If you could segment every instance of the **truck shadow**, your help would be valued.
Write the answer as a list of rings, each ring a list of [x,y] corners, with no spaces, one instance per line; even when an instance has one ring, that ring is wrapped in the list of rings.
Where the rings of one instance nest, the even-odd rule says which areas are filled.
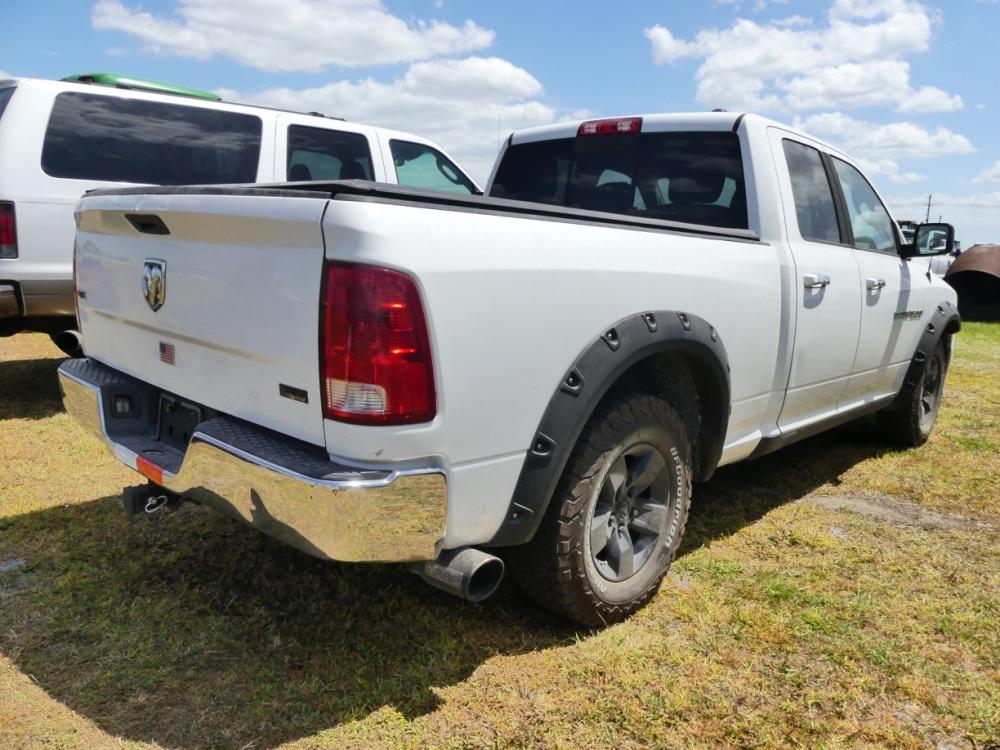
[[[63,411],[56,372],[64,357],[0,361],[0,420],[9,419],[42,419]]]
[[[429,587],[400,566],[334,564],[314,559],[206,510],[194,508],[129,526],[113,496],[0,520],[0,650],[51,696],[113,735],[173,748],[242,747],[270,748],[365,716],[384,707],[409,718],[426,714],[438,704],[433,688],[458,684],[491,656],[544,649],[569,640],[575,631],[566,624],[526,604],[510,585],[485,605],[470,605]]]
[[[434,689],[459,683],[493,655],[525,653],[573,642],[577,631],[530,604],[508,583],[486,605],[470,605],[430,588],[399,566],[341,565],[317,561],[208,511],[194,508],[129,526],[112,496],[0,520],[0,563],[20,566],[14,578],[0,565],[0,650],[50,695],[112,735],[177,748],[242,747],[270,748],[388,708],[410,719],[428,713],[438,704]],[[773,509],[835,479],[848,467],[883,450],[878,444],[839,436],[816,438],[759,461],[721,470],[711,482],[697,487],[683,553],[739,530]]]

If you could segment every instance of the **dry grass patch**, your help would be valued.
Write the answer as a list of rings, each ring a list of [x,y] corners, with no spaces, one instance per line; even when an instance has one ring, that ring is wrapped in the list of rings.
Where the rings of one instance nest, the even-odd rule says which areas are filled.
[[[866,424],[808,441],[755,462],[723,469],[709,484],[698,486],[683,553],[654,602],[628,622],[599,632],[580,632],[532,607],[509,585],[487,605],[470,606],[435,591],[397,567],[335,565],[318,562],[208,512],[189,510],[130,527],[116,506],[119,489],[137,478],[112,460],[61,413],[54,376],[59,354],[42,336],[0,340],[0,747],[328,748],[623,747],[1000,748],[1000,457],[1000,326],[968,324],[960,337],[937,432],[924,448],[900,453],[873,439]],[[869,502],[936,523],[889,523],[863,510]]]

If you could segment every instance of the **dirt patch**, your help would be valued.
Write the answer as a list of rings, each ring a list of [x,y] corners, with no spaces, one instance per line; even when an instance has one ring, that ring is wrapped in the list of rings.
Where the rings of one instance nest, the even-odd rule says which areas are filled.
[[[893,526],[931,530],[988,531],[993,528],[992,524],[984,521],[956,515],[939,513],[925,508],[919,505],[898,500],[885,496],[856,494],[813,495],[805,499],[815,505],[832,510],[847,510],[870,519],[887,523]]]

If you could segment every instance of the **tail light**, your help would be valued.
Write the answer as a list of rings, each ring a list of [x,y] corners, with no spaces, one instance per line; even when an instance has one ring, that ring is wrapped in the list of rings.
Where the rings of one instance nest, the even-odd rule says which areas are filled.
[[[324,283],[321,340],[322,379],[324,414],[329,418],[357,424],[386,425],[426,422],[434,419],[436,408],[433,368],[425,316],[419,292],[413,279],[401,272],[378,267],[337,262],[326,264]]]
[[[581,124],[578,130],[577,136],[631,133],[636,133],[640,132],[642,124],[642,117],[633,117],[631,118],[623,118],[588,121]]]
[[[13,202],[0,202],[0,258],[17,258],[18,254],[16,224],[16,220],[14,206]]]

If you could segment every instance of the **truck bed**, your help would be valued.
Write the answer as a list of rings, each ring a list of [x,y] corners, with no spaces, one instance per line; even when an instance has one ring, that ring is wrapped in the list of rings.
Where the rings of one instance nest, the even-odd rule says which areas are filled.
[[[756,241],[760,239],[753,230],[728,228],[647,218],[475,195],[461,195],[455,193],[359,180],[220,186],[197,186],[103,189],[88,191],[87,196],[173,195],[278,197],[395,202],[451,210],[510,214],[543,220],[580,222],[700,235],[708,237]]]

